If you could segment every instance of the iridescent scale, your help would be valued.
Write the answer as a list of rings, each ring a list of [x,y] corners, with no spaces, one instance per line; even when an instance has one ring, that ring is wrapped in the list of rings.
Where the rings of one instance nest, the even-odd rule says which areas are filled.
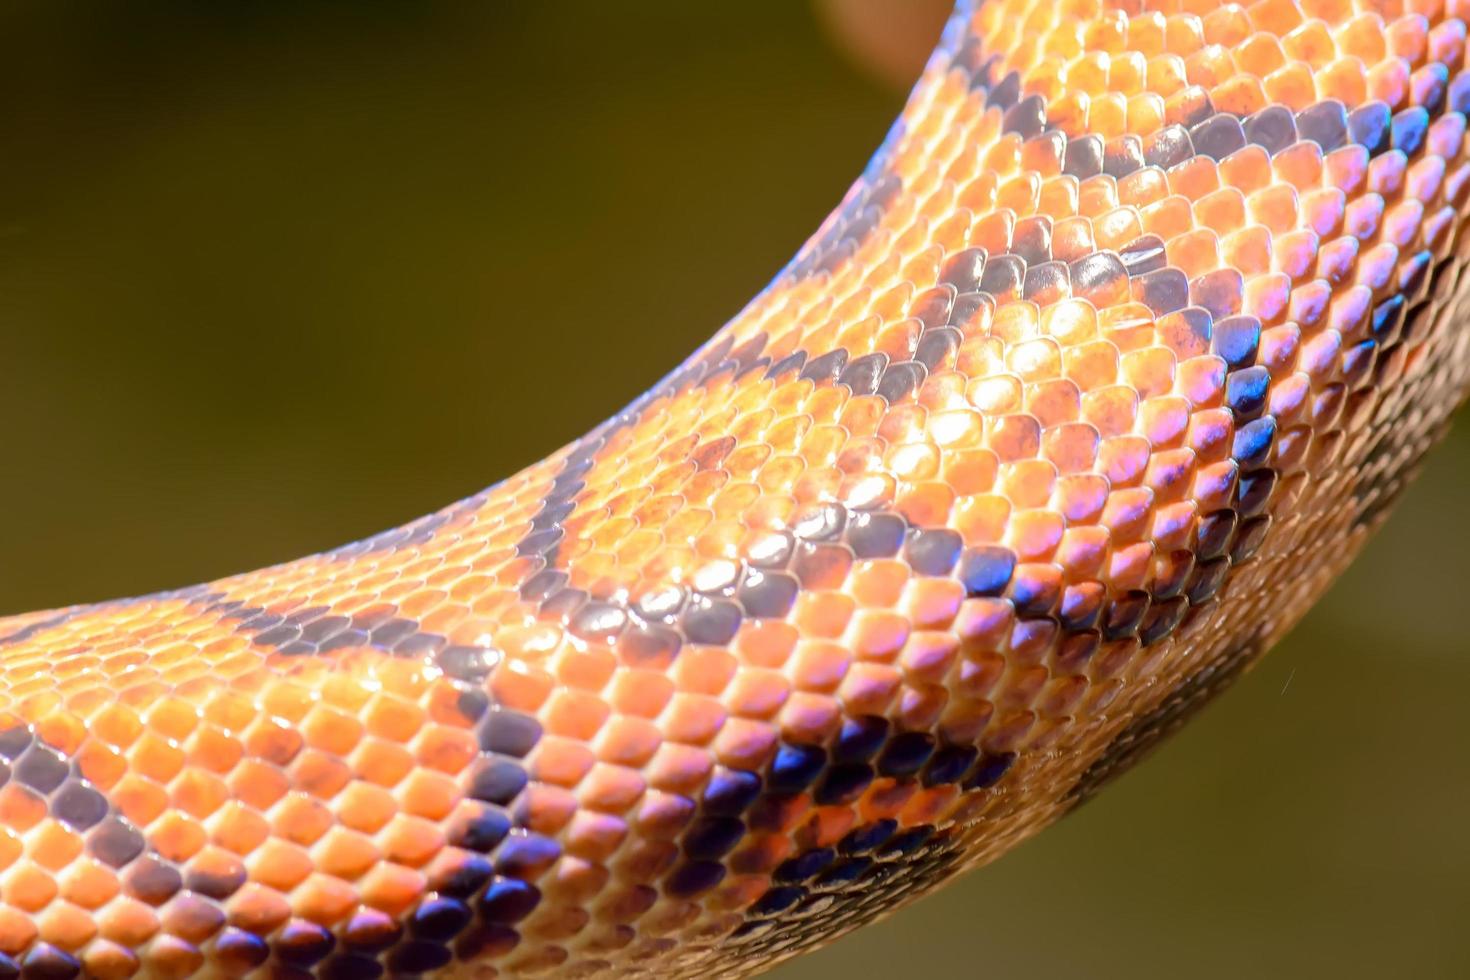
[[[1470,335],[1460,318],[1470,76],[1463,71],[1470,0],[1264,0],[1247,7],[1210,0],[961,2],[898,124],[839,208],[773,283],[682,367],[592,433],[478,496],[355,546],[186,590],[0,620],[0,980],[216,976],[729,976],[750,973],[853,928],[1011,847],[1093,794],[1267,649],[1333,580],[1374,527],[1467,389]]]

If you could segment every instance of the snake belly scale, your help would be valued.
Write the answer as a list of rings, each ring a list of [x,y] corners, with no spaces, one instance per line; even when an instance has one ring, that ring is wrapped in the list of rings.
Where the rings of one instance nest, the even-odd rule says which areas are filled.
[[[1470,0],[961,0],[897,124],[841,205],[772,283],[673,374],[583,438],[473,498],[355,545],[193,588],[0,620],[0,978],[735,976],[753,973],[866,922],[1011,848],[1096,792],[1264,652],[1333,580],[1372,531],[1465,394],[1470,336],[1459,313],[1470,158],[1465,50]]]

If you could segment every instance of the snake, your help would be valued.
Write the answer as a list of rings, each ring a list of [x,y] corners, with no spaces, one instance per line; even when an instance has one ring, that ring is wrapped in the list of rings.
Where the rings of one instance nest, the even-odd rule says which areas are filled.
[[[1304,614],[1381,523],[1470,384],[1470,333],[1464,321],[1470,93],[1465,53],[1470,0],[960,0],[896,123],[842,202],[761,293],[659,383],[579,439],[472,497],[358,543],[204,585],[0,619],[0,978],[738,977],[753,974],[870,922],[1005,852],[1094,796],[1247,669]]]

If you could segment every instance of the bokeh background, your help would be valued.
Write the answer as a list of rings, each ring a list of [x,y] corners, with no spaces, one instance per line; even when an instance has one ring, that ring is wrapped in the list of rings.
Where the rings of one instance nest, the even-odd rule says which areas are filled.
[[[655,380],[766,282],[841,194],[902,103],[892,64],[866,71],[850,55],[867,43],[796,0],[483,3],[41,2],[0,5],[0,613],[175,587],[346,542],[469,494],[585,430]],[[1284,645],[1157,757],[1082,811],[989,869],[778,973],[783,980],[871,977],[1470,977],[1470,493],[1470,425],[1460,426],[1357,567]]]

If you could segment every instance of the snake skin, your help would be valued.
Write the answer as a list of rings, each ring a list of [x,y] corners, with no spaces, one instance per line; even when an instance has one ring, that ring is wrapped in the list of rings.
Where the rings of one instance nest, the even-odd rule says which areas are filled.
[[[1461,317],[1470,79],[1463,66],[1470,0],[992,0],[960,3],[897,125],[841,206],[765,291],[667,379],[582,439],[477,496],[360,544],[190,589],[0,620],[0,977],[700,976],[746,975],[843,933],[1000,854],[1088,798],[1231,680],[1299,618],[1370,534],[1466,390],[1470,339]]]

